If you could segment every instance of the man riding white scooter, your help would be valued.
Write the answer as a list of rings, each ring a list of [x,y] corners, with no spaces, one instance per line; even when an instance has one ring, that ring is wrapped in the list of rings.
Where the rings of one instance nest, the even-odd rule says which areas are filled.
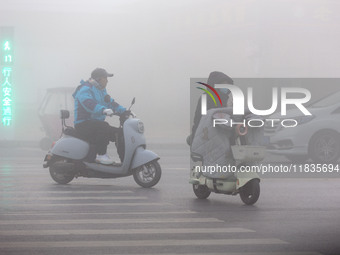
[[[81,85],[79,85],[73,95],[75,102],[74,117],[74,123],[77,133],[85,140],[91,144],[90,154],[86,157],[88,162],[95,162],[108,165],[114,162],[107,154],[107,147],[110,141],[114,142],[117,136],[119,129],[111,126],[105,121],[105,117],[111,115],[124,113],[127,110],[119,104],[107,94],[106,88],[108,81],[107,77],[112,77],[114,74],[108,73],[105,69],[97,68],[92,71],[90,80],[85,81],[81,81]],[[123,160],[124,148],[117,148],[120,159]]]
[[[133,98],[130,108],[127,110],[114,101],[106,92],[105,87],[107,83],[107,77],[113,76],[102,69],[95,69],[92,73],[91,78],[87,82],[83,82],[75,91],[74,96],[76,102],[75,123],[76,129],[66,124],[66,119],[69,118],[69,111],[65,110],[61,110],[62,129],[62,134],[59,140],[54,143],[44,159],[43,167],[48,169],[53,180],[60,184],[67,184],[75,178],[81,177],[92,178],[119,178],[133,175],[137,184],[145,188],[151,188],[159,182],[161,175],[161,168],[158,162],[159,156],[146,148],[146,140],[144,134],[144,123],[129,110],[135,102],[135,98]],[[121,161],[121,163],[114,163],[106,154],[106,149],[109,141],[115,141]],[[120,125],[118,128],[112,127],[104,121],[106,116],[110,116],[113,114],[119,115]]]

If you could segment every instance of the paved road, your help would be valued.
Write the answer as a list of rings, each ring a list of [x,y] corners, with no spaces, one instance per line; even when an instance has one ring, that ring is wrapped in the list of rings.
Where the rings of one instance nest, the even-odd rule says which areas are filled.
[[[246,254],[250,255],[265,254],[297,254],[301,255],[340,254],[340,179],[280,179],[266,178],[261,181],[261,198],[255,206],[244,206],[239,197],[212,194],[207,201],[196,199],[188,182],[188,153],[183,146],[154,146],[153,148],[161,157],[160,163],[163,169],[163,175],[159,184],[153,189],[144,189],[135,184],[132,177],[106,180],[81,178],[74,180],[68,185],[56,185],[50,177],[47,170],[42,168],[42,160],[44,153],[36,149],[0,149],[0,254],[155,254]]]

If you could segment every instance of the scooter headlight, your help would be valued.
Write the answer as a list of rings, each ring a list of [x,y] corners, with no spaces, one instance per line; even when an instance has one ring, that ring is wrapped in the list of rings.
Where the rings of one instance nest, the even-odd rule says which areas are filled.
[[[142,121],[138,121],[137,126],[138,132],[143,133],[144,133],[144,125]]]

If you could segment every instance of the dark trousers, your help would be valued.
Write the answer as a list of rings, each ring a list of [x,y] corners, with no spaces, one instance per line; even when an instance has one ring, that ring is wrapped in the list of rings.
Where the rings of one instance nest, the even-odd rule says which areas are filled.
[[[110,141],[115,142],[120,129],[115,127],[110,126],[107,122],[103,121],[95,120],[87,120],[75,125],[76,132],[78,133],[81,138],[89,142],[91,146],[90,153],[92,155],[87,155],[90,161],[94,160],[96,154],[102,155],[106,154],[108,145]]]

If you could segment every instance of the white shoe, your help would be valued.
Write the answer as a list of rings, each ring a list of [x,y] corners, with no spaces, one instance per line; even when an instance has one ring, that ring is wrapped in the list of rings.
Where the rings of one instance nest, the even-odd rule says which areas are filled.
[[[102,164],[109,165],[114,163],[114,160],[110,158],[107,154],[103,154],[105,155],[97,155],[96,158],[96,162]]]

